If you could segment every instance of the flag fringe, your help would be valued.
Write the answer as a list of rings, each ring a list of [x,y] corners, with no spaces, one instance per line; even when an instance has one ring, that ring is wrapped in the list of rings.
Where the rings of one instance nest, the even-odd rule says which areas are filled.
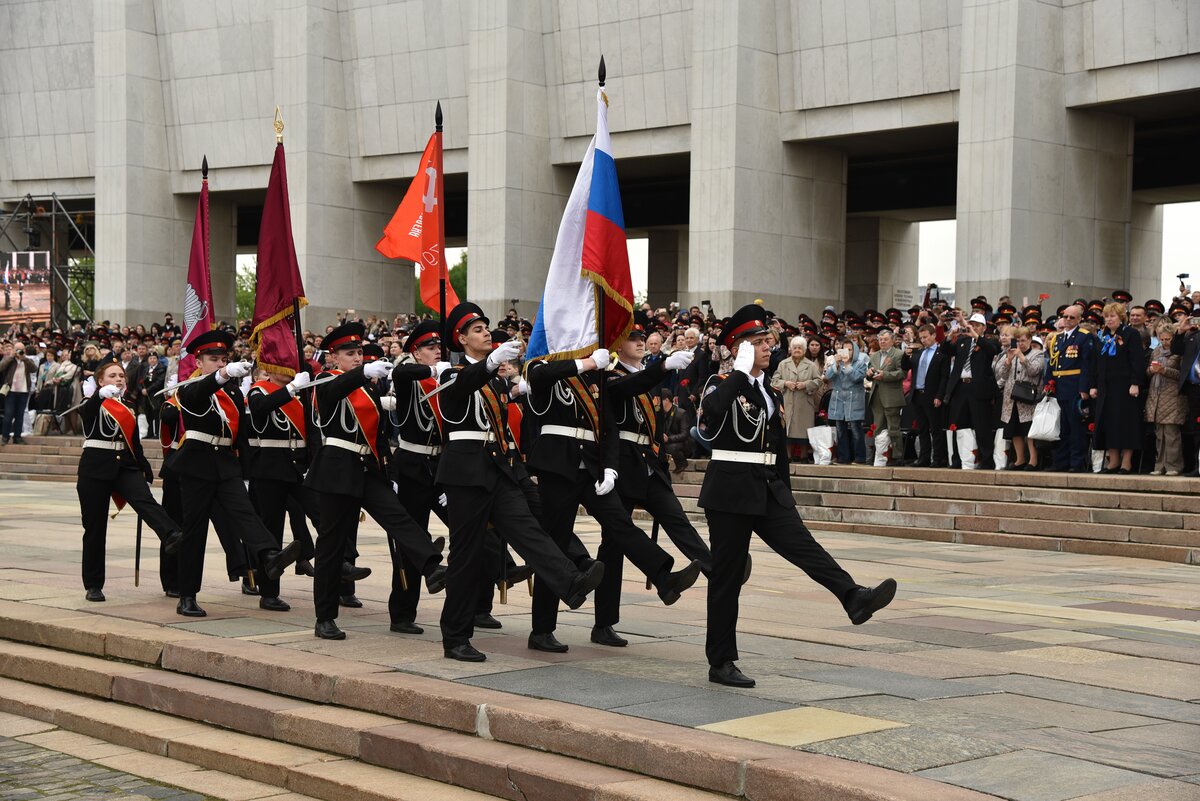
[[[258,361],[262,343],[262,334],[265,330],[287,318],[294,315],[296,308],[305,308],[308,304],[306,296],[297,297],[298,307],[288,307],[276,313],[255,326],[250,336],[250,342],[252,353],[260,368],[269,370],[293,378],[296,372],[295,368]],[[302,352],[299,356],[303,358]]]
[[[581,267],[581,274],[599,287],[607,297],[614,301],[630,315],[613,345],[612,349],[618,348],[627,338],[632,329],[633,319],[633,309],[632,302],[623,296],[619,291],[612,287],[604,277],[598,273],[585,267]]]

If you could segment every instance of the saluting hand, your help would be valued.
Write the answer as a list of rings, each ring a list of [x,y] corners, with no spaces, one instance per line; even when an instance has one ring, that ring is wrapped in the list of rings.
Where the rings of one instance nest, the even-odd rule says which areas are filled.
[[[755,347],[748,341],[742,341],[739,345],[734,364],[734,370],[745,374],[749,376],[754,365],[755,359]]]

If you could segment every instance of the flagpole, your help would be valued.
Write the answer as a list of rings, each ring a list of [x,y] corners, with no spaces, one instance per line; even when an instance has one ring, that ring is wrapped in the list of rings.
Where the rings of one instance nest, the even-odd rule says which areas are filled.
[[[304,342],[301,327],[299,298],[293,298],[292,304],[293,312],[292,316],[294,333],[297,347],[297,372],[308,372],[309,366],[304,356]],[[285,127],[280,108],[276,106],[273,127],[275,131],[278,145],[283,145],[283,131]]]
[[[447,285],[448,268],[446,261],[444,221],[444,208],[445,200],[443,191],[437,191],[438,203],[436,212],[439,219],[439,306],[442,360],[449,361],[447,332],[446,328],[447,308]],[[441,135],[443,128],[443,115],[439,99],[436,105],[435,112],[435,134]],[[444,169],[444,162],[442,158],[442,143],[440,135],[438,141],[438,155],[441,169],[436,180],[444,187],[443,175]]]
[[[601,471],[605,469],[604,459],[606,440],[606,392],[607,378],[604,370],[600,370],[597,401],[598,409],[597,419],[598,429],[598,449]],[[598,347],[608,349],[605,340],[605,295],[600,286],[594,286],[598,335]],[[606,68],[603,55],[601,55],[598,70],[598,83],[602,92],[606,77]],[[602,471],[601,480],[605,478]]]

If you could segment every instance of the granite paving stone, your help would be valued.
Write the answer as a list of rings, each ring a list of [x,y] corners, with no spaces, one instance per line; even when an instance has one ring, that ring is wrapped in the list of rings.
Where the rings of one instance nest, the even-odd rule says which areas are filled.
[[[1145,782],[1145,775],[1059,755],[1033,751],[1016,751],[917,772],[917,775],[981,791],[997,794],[1015,801],[1063,801],[1087,794]]]
[[[1015,749],[1002,743],[918,726],[909,726],[819,742],[802,746],[802,750],[863,762],[908,773],[1008,752]]]
[[[810,743],[885,729],[904,727],[903,723],[828,710],[806,707],[755,715],[704,725],[699,728],[754,740],[793,747]]]
[[[975,684],[966,679],[954,682],[910,676],[906,674],[863,667],[850,668],[809,670],[794,670],[783,675],[815,681],[860,688],[877,692],[881,694],[922,700],[986,694],[998,691],[981,684]]]
[[[962,681],[1030,697],[1076,704],[1081,706],[1140,715],[1174,721],[1200,724],[1200,705],[1156,697],[1152,695],[1134,693],[1053,679],[1015,674],[983,676],[960,680],[954,679],[948,681],[955,683]]]
[[[572,665],[556,665],[476,677],[464,680],[468,684],[538,697],[569,702],[600,709],[609,709],[690,695],[693,689],[666,682],[630,678],[582,668]]]
[[[1195,768],[1197,758],[1194,752],[1137,742],[1109,740],[1095,735],[1052,727],[999,732],[988,737],[1016,748],[1032,749],[1084,759],[1091,761],[1168,778],[1190,774]]]
[[[795,708],[793,704],[767,700],[738,692],[711,691],[689,695],[679,696],[664,700],[611,708],[612,711],[684,726],[697,727],[729,720]]]
[[[173,628],[183,629],[218,637],[247,637],[288,632],[298,632],[307,628],[271,620],[253,617],[229,617],[217,620],[204,620],[193,622],[173,624]]]

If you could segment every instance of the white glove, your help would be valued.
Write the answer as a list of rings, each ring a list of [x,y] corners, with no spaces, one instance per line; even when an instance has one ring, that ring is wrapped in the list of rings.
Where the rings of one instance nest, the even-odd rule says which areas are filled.
[[[755,348],[749,341],[743,341],[738,348],[734,363],[734,370],[741,372],[749,376],[755,361]]]
[[[248,375],[243,377],[240,386],[240,390],[244,396],[247,396],[252,385],[252,377]]]
[[[82,384],[82,391],[83,397],[88,398],[92,397],[95,393],[97,387],[95,377],[88,377]]]
[[[602,496],[607,494],[613,490],[615,486],[617,477],[617,470],[610,468],[605,468],[604,473],[604,479],[595,483],[595,491],[598,496]]]
[[[398,494],[398,483],[394,481],[391,484],[394,493]]]
[[[394,411],[396,408],[396,398],[391,395],[386,395],[380,398],[381,407],[386,411]]]
[[[666,370],[672,370],[685,369],[690,365],[694,358],[694,352],[690,350],[683,349],[672,352],[666,359],[664,366]]]
[[[510,391],[510,397],[517,397],[523,395],[528,395],[529,389],[527,381],[523,378],[520,378],[516,384],[515,383]]]
[[[113,384],[108,384],[99,388],[99,394],[102,399],[111,399],[120,397],[123,393],[119,387]]]
[[[496,371],[502,363],[514,360],[520,355],[520,343],[510,340],[496,347],[487,357],[487,364],[490,371]]]
[[[294,396],[302,389],[311,382],[311,376],[307,371],[302,371],[295,374],[294,378],[287,384],[287,388],[290,394]]]
[[[432,368],[434,378],[440,379],[443,373],[452,366],[449,362],[439,361]]]
[[[171,374],[167,379],[165,384],[165,388],[168,392],[176,387],[179,382],[177,374]]]
[[[604,348],[598,348],[589,356],[596,364],[597,369],[601,370],[605,370],[608,366],[611,360],[610,352]]]
[[[240,379],[251,374],[252,370],[252,363],[247,361],[240,361],[238,362],[232,362],[226,365],[224,369],[226,375],[230,378]]]
[[[248,492],[250,487],[250,483],[249,480],[244,480],[243,482],[245,490]]]
[[[448,503],[448,499],[446,493],[441,493],[438,498],[438,502],[441,507],[446,507]]]
[[[391,365],[381,360],[378,360],[364,365],[363,368],[364,375],[369,379],[376,379],[385,378],[389,376],[392,370]]]

